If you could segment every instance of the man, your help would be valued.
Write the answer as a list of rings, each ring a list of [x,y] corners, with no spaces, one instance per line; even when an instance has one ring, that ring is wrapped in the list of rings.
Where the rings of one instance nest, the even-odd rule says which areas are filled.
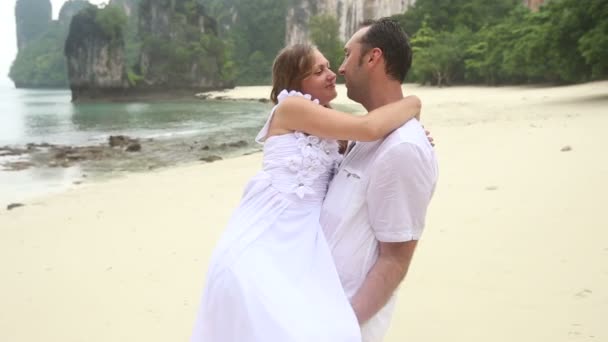
[[[389,326],[395,303],[394,293],[406,274],[418,240],[422,234],[427,208],[433,193],[437,179],[438,169],[434,151],[420,123],[416,120],[411,120],[384,139],[373,142],[357,142],[346,155],[330,186],[321,214],[321,222],[334,258],[340,279],[361,326],[364,342],[377,342],[382,340]],[[362,104],[368,112],[381,106],[403,98],[401,85],[411,65],[412,54],[406,34],[395,21],[385,18],[363,26],[345,45],[345,59],[339,69],[345,80],[349,98]]]

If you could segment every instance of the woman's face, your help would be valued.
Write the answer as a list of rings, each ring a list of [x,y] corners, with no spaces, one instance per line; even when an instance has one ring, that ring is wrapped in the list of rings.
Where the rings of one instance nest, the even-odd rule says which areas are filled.
[[[310,94],[314,99],[318,99],[321,105],[326,105],[337,96],[335,85],[336,83],[336,75],[329,67],[329,63],[325,57],[316,48],[314,51],[314,59],[313,68],[311,74],[302,80],[301,89],[304,94]]]

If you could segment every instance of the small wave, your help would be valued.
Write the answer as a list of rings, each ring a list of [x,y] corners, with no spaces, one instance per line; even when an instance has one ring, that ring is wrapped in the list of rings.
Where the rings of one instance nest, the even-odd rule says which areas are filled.
[[[180,137],[187,136],[192,136],[197,135],[205,131],[206,130],[197,129],[195,130],[190,130],[171,132],[157,133],[153,133],[145,135],[141,138],[161,138],[159,139],[166,138]]]
[[[142,112],[146,110],[150,107],[150,105],[145,103],[130,103],[125,106],[126,111],[130,113],[137,113]]]
[[[198,135],[207,131],[202,129],[193,129],[191,130],[174,131],[166,132],[152,132],[148,133],[144,132],[115,132],[111,134],[103,134],[92,137],[89,140],[93,142],[104,142],[108,140],[110,136],[117,135],[125,135],[133,138],[146,139],[168,139],[180,137],[185,137]]]

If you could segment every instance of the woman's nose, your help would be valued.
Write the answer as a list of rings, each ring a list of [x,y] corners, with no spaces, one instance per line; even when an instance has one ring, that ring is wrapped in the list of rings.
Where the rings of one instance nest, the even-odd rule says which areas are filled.
[[[330,69],[327,70],[329,70],[328,79],[331,80],[335,79],[336,77],[336,73],[334,72]]]

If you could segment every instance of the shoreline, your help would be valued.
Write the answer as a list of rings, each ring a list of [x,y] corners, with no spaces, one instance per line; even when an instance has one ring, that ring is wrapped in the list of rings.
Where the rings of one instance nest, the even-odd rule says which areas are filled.
[[[66,192],[79,189],[91,184],[102,184],[117,179],[176,169],[194,167],[262,153],[260,149],[253,150],[233,151],[221,156],[212,154],[207,157],[202,157],[197,160],[181,161],[174,165],[160,165],[151,167],[127,170],[121,170],[101,172],[86,172],[79,163],[73,165],[56,167],[40,166],[33,166],[20,170],[0,170],[0,184],[4,183],[4,193],[0,193],[0,211],[5,210],[10,206],[17,205],[21,208],[26,206],[30,203],[51,198]],[[10,196],[11,184],[15,185],[11,189],[19,189],[23,193],[18,196]],[[33,174],[46,174],[46,180],[34,180]],[[24,179],[30,179],[29,183],[24,181]],[[16,183],[17,179],[23,179]]]
[[[244,101],[270,103],[269,97],[271,85],[238,86],[212,90],[180,89],[140,89],[133,91],[114,90],[110,92],[118,95],[105,95],[101,97],[84,97],[72,102],[77,103],[113,103],[144,102],[193,100]],[[499,89],[532,90],[554,89],[575,87],[608,82],[603,80],[584,83],[570,84],[553,84],[549,83],[493,85],[473,84],[464,84],[441,87],[423,85],[416,83],[403,83],[403,89],[424,90],[443,90],[472,88],[473,89]],[[338,91],[338,97],[332,102],[341,105],[359,105],[347,97],[344,83],[336,84]],[[71,91],[69,87],[18,87],[4,84],[3,88],[22,90],[46,90]]]
[[[11,199],[0,194],[0,212],[12,210],[27,210],[28,206],[41,204],[47,201],[51,201],[56,197],[66,196],[71,193],[81,191],[91,186],[98,187],[102,187],[105,185],[111,185],[115,182],[122,182],[130,178],[146,177],[148,175],[191,169],[214,163],[220,163],[240,158],[259,155],[260,160],[262,151],[254,151],[241,154],[228,156],[217,160],[203,161],[187,161],[181,162],[177,165],[166,165],[147,169],[135,170],[124,170],[112,172],[85,174],[78,165],[60,169],[72,175],[66,179],[56,181],[48,186],[28,190],[22,197]],[[42,172],[54,171],[52,169],[46,168],[35,168],[23,171]],[[2,177],[2,173],[12,173],[15,171],[4,171],[0,170],[0,180]],[[11,209],[7,209],[7,206],[19,205]]]
[[[554,99],[559,103],[560,96],[569,94],[571,89],[585,88],[586,94],[580,97],[582,101],[587,101],[591,103],[608,99],[608,95],[604,90],[608,85],[608,81],[599,81],[578,85],[568,85],[556,87],[548,87],[544,85],[504,86],[495,87],[457,86],[440,88],[423,86],[415,84],[403,84],[404,94],[412,93],[418,95],[423,100],[423,108],[422,121],[429,127],[447,125],[461,125],[466,126],[490,122],[494,119],[476,117],[477,115],[466,110],[466,105],[472,101],[465,97],[474,92],[488,93],[487,100],[502,100],[501,97],[513,97],[517,92],[523,95],[518,99],[530,106],[535,106]],[[259,150],[244,151],[222,154],[220,158],[214,154],[195,160],[182,161],[174,165],[161,165],[131,170],[123,170],[108,172],[90,177],[84,172],[74,171],[69,179],[56,181],[50,184],[49,191],[28,191],[28,196],[15,197],[5,196],[0,196],[0,210],[5,209],[7,205],[15,203],[23,203],[63,192],[57,188],[69,190],[91,182],[103,182],[126,175],[135,174],[143,174],[156,171],[213,162],[242,157],[251,154],[261,153]],[[258,101],[270,92],[271,86],[256,86],[238,87],[217,91],[205,92],[207,99],[194,99],[194,101]],[[337,85],[338,96],[333,102],[338,109],[348,110],[357,113],[365,113],[365,108],[346,97],[346,89],[343,84]],[[451,110],[458,114],[465,114],[461,117],[451,118],[442,108],[446,106],[451,106]],[[457,95],[444,98],[433,94],[451,93]],[[6,178],[21,178],[6,176],[7,172],[11,173],[19,171],[0,170],[0,175],[4,172]],[[70,163],[69,169],[80,168],[79,163]],[[33,167],[33,172],[44,172],[44,168]],[[489,102],[486,109],[495,110]],[[92,147],[95,148],[99,145],[86,145],[85,149]],[[442,139],[434,134],[439,144]],[[567,114],[566,116],[579,115],[577,114]],[[546,89],[551,93],[545,94]],[[540,115],[538,119],[545,119]],[[57,173],[64,173],[61,169]],[[487,116],[484,112],[481,116]],[[486,107],[484,103],[481,107]]]

